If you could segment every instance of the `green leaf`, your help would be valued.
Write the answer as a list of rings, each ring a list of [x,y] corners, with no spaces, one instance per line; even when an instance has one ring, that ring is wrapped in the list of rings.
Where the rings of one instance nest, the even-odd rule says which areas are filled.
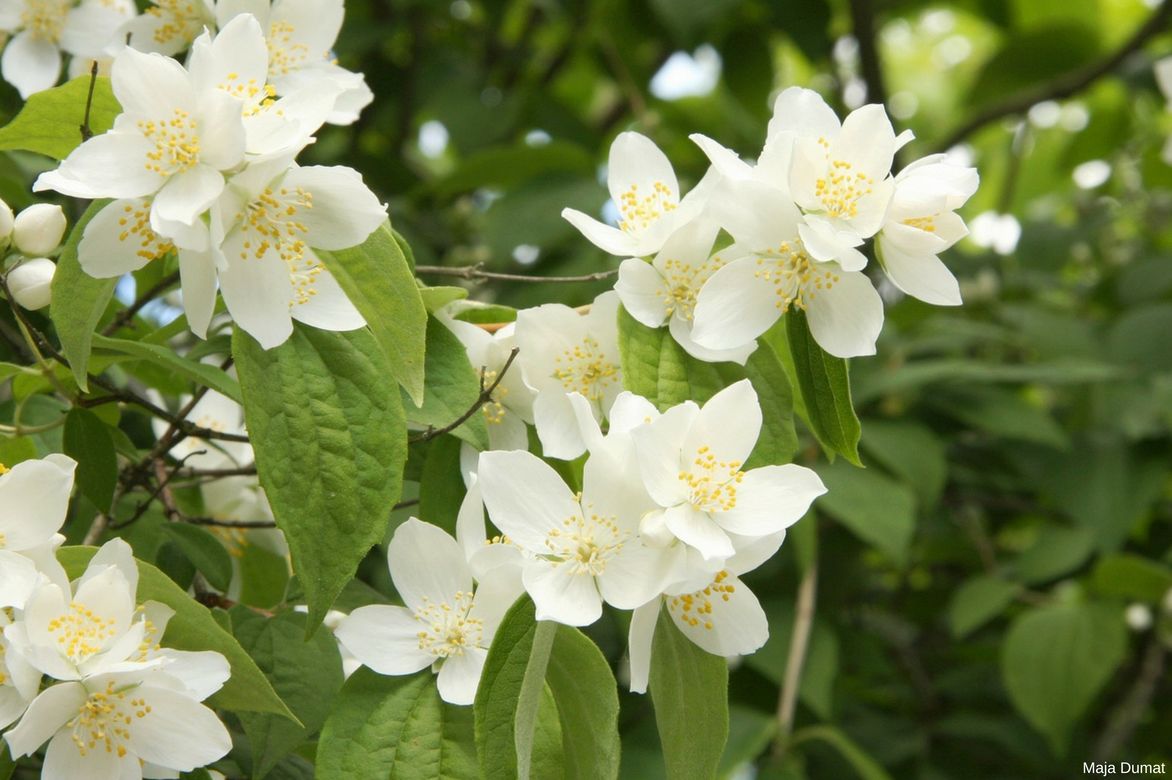
[[[561,759],[537,748],[542,745],[543,730],[539,725],[546,667],[558,625],[547,621],[536,622],[533,601],[523,596],[506,614],[496,633],[485,664],[474,705],[476,743],[481,773],[487,780],[528,778],[532,769],[534,776],[543,780],[552,772],[561,773]]]
[[[156,601],[171,607],[176,613],[168,624],[163,640],[163,646],[192,651],[211,650],[224,654],[230,664],[231,677],[220,691],[208,700],[212,706],[238,712],[265,712],[280,715],[296,723],[296,718],[281,699],[252,659],[236,640],[219,625],[209,610],[190,596],[161,571],[148,563],[136,561],[139,571],[137,602]],[[60,548],[57,556],[70,578],[75,579],[81,576],[98,548],[77,546]]]
[[[75,148],[82,143],[81,126],[84,119],[91,78],[86,75],[77,77],[63,85],[32,94],[12,122],[0,129],[0,150],[19,150],[36,152],[58,160],[64,159]],[[110,129],[121,109],[112,92],[110,81],[107,77],[98,77],[95,83],[88,125],[95,135]]]
[[[723,753],[729,730],[728,697],[728,669],[725,659],[705,652],[684,636],[672,619],[661,610],[654,633],[649,685],[668,776],[674,780],[707,780],[714,776]]]
[[[793,734],[790,744],[793,748],[805,742],[819,741],[831,747],[850,765],[856,776],[862,780],[891,780],[891,776],[872,758],[842,732],[833,726],[820,725],[803,728]]]
[[[1159,604],[1172,589],[1172,568],[1162,563],[1133,554],[1113,554],[1100,559],[1093,572],[1091,582],[1096,591],[1104,595]]]
[[[816,507],[832,516],[864,541],[887,554],[896,564],[904,561],[915,530],[916,503],[915,496],[908,487],[887,477],[873,469],[859,470],[842,463],[817,466],[816,470],[827,487],[827,493],[818,500]]]
[[[799,446],[794,424],[794,407],[792,389],[784,367],[771,345],[763,340],[745,364],[745,372],[758,396],[763,416],[763,424],[760,437],[744,468],[749,469],[764,465],[780,465],[790,463]]]
[[[233,571],[231,557],[221,542],[209,532],[203,528],[182,523],[167,523],[161,526],[162,533],[170,538],[189,560],[207,579],[212,586],[223,592],[227,592],[231,583]]]
[[[852,405],[847,361],[828,354],[817,344],[809,330],[804,312],[793,310],[786,314],[786,332],[798,384],[808,415],[808,421],[814,434],[829,452],[840,454],[857,466],[862,466],[858,452],[861,427]]]
[[[77,461],[76,481],[82,493],[103,513],[110,510],[118,477],[117,459],[113,440],[109,428],[92,412],[85,408],[75,407],[66,415],[63,432],[63,452]]]
[[[142,341],[108,337],[95,333],[92,340],[93,347],[131,356],[145,360],[171,372],[176,373],[200,385],[206,386],[239,403],[242,399],[238,382],[224,371],[214,366],[187,359],[175,353],[172,348]]]
[[[959,639],[963,638],[999,615],[1009,605],[1020,590],[1020,585],[992,576],[979,576],[968,580],[957,590],[948,608],[948,622],[953,636]]]
[[[1092,532],[1082,528],[1071,528],[1055,525],[1042,526],[1038,539],[1011,563],[1011,567],[1017,578],[1029,585],[1041,584],[1055,579],[1081,566],[1093,553],[1095,540]]]
[[[424,361],[427,324],[427,314],[410,266],[388,223],[384,223],[358,247],[330,252],[315,250],[365,320],[388,361],[388,373],[402,385],[416,404],[422,403],[424,394]]]
[[[455,536],[458,513],[466,492],[460,465],[461,442],[451,436],[443,436],[433,441],[428,449],[419,483],[419,516]]]
[[[257,469],[279,527],[285,532],[310,611],[309,626],[316,628],[371,546],[383,540],[390,511],[401,493],[403,469],[407,453],[405,420],[397,387],[388,381],[387,357],[366,330],[338,333],[297,326],[287,343],[267,351],[239,328],[234,334],[233,351],[244,398],[245,417],[256,454]]]
[[[238,606],[231,610],[233,633],[267,677],[275,689],[301,722],[301,726],[271,715],[247,713],[239,715],[252,751],[253,777],[264,777],[274,765],[315,734],[325,722],[335,698],[343,684],[342,662],[336,640],[331,632],[319,631],[306,642],[306,615],[290,611],[268,618],[248,608]]]
[[[0,741],[0,780],[9,780],[15,771],[16,764],[10,755],[6,742]]]
[[[87,224],[109,201],[95,201],[90,205],[74,227],[60,253],[51,286],[50,316],[54,324],[65,357],[68,361],[78,387],[88,392],[87,372],[94,332],[113,294],[117,279],[94,279],[81,268],[78,258],[78,245]]]
[[[1030,723],[1047,737],[1055,754],[1064,755],[1071,729],[1126,656],[1127,633],[1121,609],[1098,604],[1063,603],[1031,610],[1019,617],[1010,628],[1002,649],[1001,668],[1007,691],[1014,705]]]
[[[480,380],[478,370],[471,365],[464,347],[457,337],[435,318],[429,317],[427,324],[424,395],[422,405],[412,405],[409,398],[403,404],[409,421],[442,429],[463,415],[478,402],[480,394]],[[487,450],[489,446],[487,425],[484,415],[478,412],[454,430],[453,434],[467,441],[479,450]]]
[[[566,778],[585,780],[607,780],[618,777],[621,746],[618,728],[619,704],[615,680],[606,658],[595,644],[579,630],[565,625],[558,627],[546,673],[546,679],[554,699],[562,726]]]
[[[862,447],[876,461],[901,479],[916,492],[922,507],[927,508],[936,504],[946,484],[948,473],[948,465],[944,444],[927,426],[911,421],[875,421],[868,419],[867,434],[861,441]]]
[[[652,329],[639,323],[620,306],[618,327],[620,355],[624,388],[647,398],[662,411],[689,399],[701,404],[726,385],[716,365],[698,361],[688,355],[675,341],[666,328]]]
[[[431,315],[448,304],[456,300],[462,300],[467,298],[469,292],[465,288],[452,286],[425,286],[420,284],[419,291],[426,310]]]
[[[477,780],[478,775],[471,708],[451,705],[440,700],[430,669],[411,676],[382,676],[362,667],[346,682],[321,732],[317,755],[317,776],[340,778],[389,778],[393,780]]]

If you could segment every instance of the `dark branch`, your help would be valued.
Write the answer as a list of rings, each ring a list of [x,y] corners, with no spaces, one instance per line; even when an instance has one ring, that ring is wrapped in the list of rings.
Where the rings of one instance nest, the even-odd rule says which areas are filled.
[[[597,281],[604,280],[617,275],[617,269],[576,276],[547,276],[547,277],[485,271],[478,265],[456,267],[438,266],[416,266],[415,270],[417,274],[444,276],[466,279],[478,279],[538,283],[546,282],[555,283],[567,283]]]
[[[485,368],[481,370],[481,390],[476,402],[456,420],[440,429],[430,428],[426,431],[416,436],[409,438],[410,443],[426,441],[439,437],[456,429],[480,410],[484,405],[492,400],[492,394],[500,384],[513,363],[519,351],[518,348],[514,347],[492,383],[486,387],[484,383]]]
[[[98,72],[99,68],[97,60],[94,60],[91,65],[90,78],[86,104],[82,123],[79,128],[83,142],[88,141],[94,134],[90,126],[91,111]]]
[[[857,40],[861,75],[866,85],[868,103],[887,104],[887,94],[878,51],[874,13],[873,0],[850,0],[850,10],[854,36]]]
[[[962,141],[976,131],[997,120],[1022,113],[1038,103],[1069,98],[1085,89],[1099,79],[1114,71],[1151,38],[1165,30],[1172,15],[1172,3],[1164,2],[1152,15],[1119,49],[1101,61],[1074,71],[1036,89],[1019,93],[1001,102],[985,108],[936,144],[936,151],[944,152]]]

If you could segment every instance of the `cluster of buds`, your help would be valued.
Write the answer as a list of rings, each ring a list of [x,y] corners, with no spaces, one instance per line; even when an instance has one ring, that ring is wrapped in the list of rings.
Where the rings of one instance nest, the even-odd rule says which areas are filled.
[[[40,203],[29,206],[15,215],[7,204],[0,200],[0,245],[10,249],[11,261],[5,278],[9,292],[16,303],[27,310],[37,310],[49,305],[51,298],[51,285],[56,269],[55,263],[48,257],[59,248],[68,223],[60,205]]]

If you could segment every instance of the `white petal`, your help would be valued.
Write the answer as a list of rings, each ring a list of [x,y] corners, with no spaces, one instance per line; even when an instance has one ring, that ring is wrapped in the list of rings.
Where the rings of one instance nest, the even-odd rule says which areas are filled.
[[[851,161],[854,171],[870,176],[876,183],[886,178],[890,170],[896,145],[894,130],[883,106],[874,103],[852,111],[844,120],[839,134],[830,146],[833,158]]]
[[[746,180],[734,184],[724,183],[712,199],[710,206],[711,217],[733,236],[737,243],[754,250],[768,251],[774,250],[784,242],[793,242],[797,236],[800,212],[785,189],[753,180]]]
[[[0,609],[7,607],[23,609],[38,582],[39,577],[36,567],[31,560],[14,552],[0,549]]]
[[[765,536],[784,530],[804,516],[813,500],[827,491],[816,473],[804,467],[789,464],[762,467],[748,471],[737,487],[736,504],[732,510],[714,515],[716,522],[728,532],[749,536]]]
[[[295,298],[291,304],[290,313],[293,318],[308,325],[329,331],[346,331],[358,329],[366,325],[365,320],[338,284],[336,279],[324,266],[310,286],[311,294],[303,301]],[[312,255],[307,251],[307,258]]]
[[[228,171],[241,163],[244,155],[246,137],[242,114],[242,102],[219,90],[210,90],[200,94],[199,117],[200,162],[220,171]]]
[[[892,282],[905,293],[928,303],[945,306],[956,306],[962,303],[958,282],[943,262],[934,254],[919,255],[911,254],[892,244],[883,241],[881,236],[879,241],[884,269]]]
[[[710,349],[697,343],[692,336],[693,327],[692,322],[677,316],[673,316],[669,323],[669,330],[674,340],[690,355],[698,360],[706,362],[733,362],[743,366],[748,358],[757,349],[757,342],[752,340],[741,346],[728,349]]]
[[[76,462],[64,455],[50,458],[20,462],[0,478],[0,535],[4,549],[18,551],[34,548],[49,542],[64,523],[72,488]]]
[[[697,511],[688,504],[682,504],[666,510],[664,518],[668,528],[678,539],[699,551],[705,560],[723,559],[732,556],[735,551],[728,536],[713,520],[708,514]]]
[[[171,176],[156,195],[152,205],[152,226],[158,233],[166,229],[158,220],[190,225],[202,214],[207,211],[212,204],[220,195],[224,187],[224,178],[218,171],[207,165],[198,164],[187,171]]]
[[[381,605],[372,605],[358,608],[342,621],[335,631],[335,635],[341,644],[362,663],[380,674],[391,675],[412,674],[431,665],[436,659],[430,654],[420,650],[418,635],[421,625],[406,608]]]
[[[163,767],[186,772],[213,762],[227,754],[233,744],[225,727],[212,710],[180,693],[162,688],[142,686],[135,693],[151,707],[147,715],[136,720],[130,729],[130,742],[139,758]]]
[[[544,551],[548,533],[554,529],[560,529],[567,518],[580,516],[580,508],[569,488],[552,468],[530,453],[521,451],[495,451],[480,454],[478,480],[486,506],[493,523],[521,547],[535,551]]]
[[[599,591],[606,602],[619,609],[633,609],[660,594],[676,574],[679,563],[680,544],[666,547],[652,547],[645,545],[636,538],[625,543],[621,551],[607,562],[605,569],[597,579]]]
[[[830,138],[837,134],[840,128],[840,123],[834,112],[820,95],[812,90],[791,86],[779,94],[774,104],[773,114],[768,126],[768,135],[771,139],[775,134],[786,132],[801,136],[816,138],[820,136]]]
[[[681,466],[681,453],[686,435],[699,411],[694,403],[689,401],[671,408],[649,424],[633,430],[631,434],[637,448],[640,472],[646,489],[660,506],[671,506],[688,499],[688,491],[679,477]]]
[[[753,168],[739,157],[736,153],[705,135],[696,132],[688,137],[698,145],[708,158],[715,170],[722,176],[735,181],[747,180],[753,178]]]
[[[875,343],[883,324],[883,311],[882,300],[866,276],[857,272],[843,272],[833,286],[818,293],[807,305],[807,315],[812,335],[823,349],[834,356],[844,358],[875,354]]]
[[[48,688],[33,700],[20,722],[6,733],[5,737],[14,756],[31,755],[70,720],[78,715],[88,696],[80,683],[62,683]]]
[[[612,226],[604,224],[582,212],[571,208],[565,208],[561,213],[562,217],[581,232],[586,239],[604,251],[612,255],[627,257],[635,255],[639,247],[636,241],[626,233]]]
[[[748,256],[733,261],[716,272],[700,291],[694,312],[692,338],[700,345],[710,349],[734,349],[753,341],[771,327],[782,314],[778,306],[779,297],[772,283],[757,277],[760,266],[756,256]]]
[[[762,423],[762,415],[757,395],[748,379],[739,381],[720,391],[706,402],[693,422],[682,444],[683,464],[695,473],[700,473],[693,465],[693,459],[700,457],[700,450],[714,457],[717,462],[744,464],[758,439]]]
[[[472,647],[464,650],[463,654],[449,657],[442,662],[437,679],[437,686],[441,698],[448,703],[458,705],[471,705],[474,701],[488,651],[478,647]]]
[[[132,48],[125,48],[115,58],[111,71],[111,80],[114,93],[123,111],[129,116],[170,120],[174,109],[178,108],[190,112],[195,109],[194,93],[189,75],[176,60],[156,53],[143,53]]]
[[[622,195],[633,192],[641,199],[660,189],[666,202],[674,205],[679,203],[679,188],[675,173],[666,155],[647,137],[635,132],[628,131],[619,134],[612,143],[608,158],[608,189],[618,208],[623,212]]]
[[[841,229],[838,223],[818,215],[807,215],[798,227],[798,233],[804,248],[811,257],[819,261],[830,261],[837,260],[844,270],[853,271],[861,270],[866,264],[866,257],[853,248],[863,244],[862,239],[853,232]]]
[[[25,30],[16,35],[7,45],[0,60],[0,71],[6,81],[16,87],[24,99],[37,92],[50,88],[56,84],[61,70],[61,55],[56,45],[33,35],[31,31]]]
[[[634,610],[631,617],[628,640],[628,654],[630,669],[630,691],[637,693],[645,693],[648,687],[654,633],[663,600],[658,597]]]
[[[149,204],[141,199],[127,200],[115,200],[103,208],[87,223],[79,247],[79,260],[86,273],[97,278],[112,278],[137,270],[147,264],[165,239],[160,240],[149,225]]]
[[[167,673],[176,677],[193,699],[202,701],[220,690],[230,677],[231,671],[225,655],[214,651],[182,651],[164,647],[160,654],[171,662],[165,668]]]
[[[243,249],[244,232],[238,230],[229,235],[223,246],[228,265],[219,276],[221,292],[225,303],[235,322],[258,341],[266,350],[284,343],[292,333],[292,322],[289,312],[289,302],[292,298],[292,286],[287,269],[283,262],[271,252],[258,259]]]
[[[489,646],[506,613],[524,591],[521,575],[521,569],[518,558],[516,565],[499,566],[483,573],[479,581],[471,608],[468,615],[481,621],[482,631],[481,645],[485,647]],[[492,546],[499,547],[505,546],[498,544]]]
[[[671,297],[664,279],[652,265],[640,259],[632,258],[624,261],[620,266],[618,279],[615,288],[625,308],[635,320],[649,327],[656,328],[662,326],[669,314],[666,303]]]
[[[585,626],[594,623],[602,615],[602,600],[597,589],[594,577],[586,573],[574,573],[574,563],[553,563],[542,560],[527,562],[523,572],[524,587],[534,601],[537,620],[551,620],[571,626]]]
[[[79,58],[93,59],[102,57],[110,45],[115,43],[120,28],[134,13],[126,14],[114,4],[107,5],[101,2],[81,3],[70,11],[60,36],[60,45],[62,49]]]
[[[282,186],[291,191],[301,188],[312,195],[312,208],[299,210],[297,217],[307,228],[306,240],[312,247],[329,250],[343,249],[359,245],[386,220],[386,208],[363,182],[360,174],[352,169],[341,166],[310,166],[294,168],[288,172],[282,182]]]
[[[388,547],[388,563],[393,583],[407,607],[418,612],[430,604],[448,603],[454,607],[457,594],[472,594],[472,575],[461,548],[454,538],[438,527],[411,517],[407,522],[397,528]]]
[[[755,595],[735,576],[727,576],[717,584],[711,596],[703,591],[693,594],[693,610],[684,611],[684,597],[669,597],[667,601],[669,612],[679,628],[692,641],[707,652],[722,656],[749,654],[760,648],[768,640],[768,626],[767,619]],[[711,606],[711,612],[696,615],[697,607]]]
[[[79,146],[54,170],[41,174],[33,186],[34,191],[53,190],[66,195],[81,198],[135,198],[153,194],[164,184],[166,178],[146,166],[147,154],[155,151],[155,146],[141,135],[130,133],[109,132],[90,139]]]
[[[211,252],[196,252],[188,250],[180,250],[178,254],[181,278],[183,303],[189,326],[193,333],[202,338],[206,338],[206,332],[215,308],[216,290],[216,264]]]
[[[69,732],[62,731],[53,737],[46,752],[45,761],[42,771],[42,778],[63,778],[71,780],[75,778],[110,778],[114,780],[138,780],[139,774],[135,771],[137,760],[130,754],[120,758],[114,751],[97,748],[82,755]]]
[[[566,460],[571,460],[579,456],[585,451],[586,445],[579,425],[567,393],[556,390],[547,390],[538,394],[533,406],[535,427],[545,456]]]
[[[218,31],[213,39],[205,33],[193,43],[188,62],[188,69],[198,88],[209,90],[218,88],[243,99],[248,105],[259,104],[264,97],[263,86],[267,82],[268,66],[268,51],[263,30],[256,18],[250,15],[237,15]],[[251,89],[261,90],[256,96],[251,96]]]

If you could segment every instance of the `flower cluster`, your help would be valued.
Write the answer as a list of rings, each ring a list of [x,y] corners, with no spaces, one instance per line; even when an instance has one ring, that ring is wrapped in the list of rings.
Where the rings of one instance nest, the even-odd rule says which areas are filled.
[[[223,686],[231,671],[220,653],[179,651],[161,646],[160,640],[174,611],[161,603],[137,601],[138,571],[129,546],[117,538],[99,549],[80,578],[72,583],[54,553],[64,539],[58,532],[66,517],[76,463],[65,456],[54,455],[0,469],[0,626],[0,727],[12,756],[32,755],[46,743],[43,776],[63,779],[165,777],[199,768],[224,756],[232,746],[228,732],[213,711],[201,703]]]
[[[186,65],[160,53],[124,47],[114,56],[111,68],[112,89],[122,108],[111,130],[82,143],[59,167],[40,176],[33,188],[84,198],[111,198],[86,225],[79,247],[80,264],[91,276],[118,277],[175,252],[178,258],[185,310],[192,332],[205,337],[215,309],[217,286],[233,319],[268,349],[286,341],[294,319],[328,330],[351,330],[365,323],[314,251],[349,248],[364,241],[386,218],[385,208],[351,168],[296,165],[295,158],[325,122],[353,119],[364,101],[353,99],[361,79],[326,59],[341,20],[341,3],[291,2],[230,16],[222,3],[219,31],[213,35],[210,24],[192,44]],[[194,5],[158,4],[148,23]],[[156,29],[180,35],[181,23],[172,19]]]
[[[763,151],[752,165],[705,135],[691,136],[711,161],[709,172],[696,187],[681,199],[677,178],[668,159],[650,140],[631,132],[621,134],[610,149],[609,188],[621,220],[615,228],[569,208],[562,213],[588,239],[606,251],[624,258],[616,290],[630,315],[650,328],[667,324],[674,339],[697,360],[745,362],[759,337],[789,309],[805,310],[813,336],[826,351],[841,358],[873,354],[883,320],[882,299],[863,272],[868,260],[859,248],[872,239],[875,255],[891,283],[907,294],[936,305],[959,305],[959,284],[937,256],[967,234],[964,223],[955,212],[978,187],[976,170],[952,164],[939,154],[916,161],[892,176],[894,153],[911,138],[910,132],[896,136],[883,107],[868,104],[841,120],[816,92],[794,87],[778,95]]]
[[[15,215],[7,204],[0,200],[0,248],[9,249],[9,256],[3,264],[8,268],[5,278],[8,290],[17,304],[28,310],[42,309],[50,303],[52,281],[56,271],[56,264],[47,257],[57,250],[64,236],[67,222],[61,206],[41,203],[31,205]]]

